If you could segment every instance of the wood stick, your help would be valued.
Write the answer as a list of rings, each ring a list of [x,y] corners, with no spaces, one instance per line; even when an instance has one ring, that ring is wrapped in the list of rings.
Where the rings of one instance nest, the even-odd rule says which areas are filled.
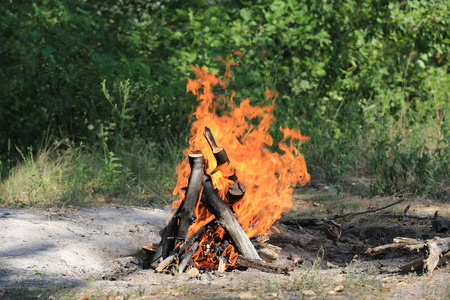
[[[229,234],[234,245],[239,254],[240,254],[247,258],[256,259],[260,259],[259,255],[234,215],[231,209],[227,206],[214,189],[210,175],[205,175],[202,183],[203,189],[204,201],[208,208],[216,217],[221,227],[225,229]]]
[[[156,272],[160,272],[164,270],[176,257],[176,255],[170,255],[161,262],[155,269]]]
[[[199,246],[199,242],[195,242],[190,248],[188,252],[181,256],[181,261],[178,267],[179,273],[185,272],[184,271],[192,256],[197,250]]]
[[[188,188],[186,194],[183,207],[180,214],[178,229],[175,241],[175,245],[182,241],[186,239],[188,232],[191,223],[195,223],[196,217],[194,213],[194,209],[198,200],[201,189],[201,183],[203,178],[204,172],[204,158],[203,154],[199,151],[192,151],[188,156],[191,169],[191,174],[189,180]]]
[[[269,263],[267,263],[261,260],[256,259],[252,259],[246,258],[240,255],[237,259],[237,264],[245,267],[254,268],[264,272],[282,274],[286,274],[290,271],[293,271],[293,266],[287,266]]]
[[[201,186],[201,180],[203,179],[204,167],[204,159],[203,154],[199,151],[191,152],[188,157],[191,168],[191,174],[185,200],[181,204],[165,228],[160,232],[161,241],[152,260],[151,267],[157,269],[163,260],[169,256],[169,252],[173,250],[174,246],[186,238],[190,224],[195,219],[194,208],[197,201]]]
[[[434,215],[430,214],[421,214],[403,213],[380,213],[376,214],[373,215],[377,216],[390,217],[397,218],[403,218],[422,219],[430,219],[430,220],[434,219]]]
[[[185,240],[186,241],[176,247],[170,254],[180,254],[184,253],[187,247],[194,241],[198,238],[204,233],[206,232],[207,228],[208,225],[212,223],[212,222],[209,223],[201,228],[195,233]]]
[[[287,225],[295,225],[303,227],[312,226],[319,226],[324,225],[324,222],[331,221],[337,219],[360,214],[376,212],[398,204],[404,201],[406,199],[403,199],[377,209],[362,210],[348,213],[344,214],[338,214],[322,219],[311,218],[303,219],[298,219],[280,220],[279,223]],[[406,215],[402,214],[387,214],[389,215],[393,215],[401,217]],[[373,214],[376,215],[385,215],[383,214]],[[406,214],[407,217],[411,214]],[[427,217],[428,219],[428,214]]]
[[[334,220],[340,218],[344,218],[350,216],[361,214],[370,213],[376,212],[390,207],[401,203],[406,199],[402,199],[398,201],[382,207],[380,208],[374,209],[362,210],[344,214],[339,214],[325,218],[329,220]]]

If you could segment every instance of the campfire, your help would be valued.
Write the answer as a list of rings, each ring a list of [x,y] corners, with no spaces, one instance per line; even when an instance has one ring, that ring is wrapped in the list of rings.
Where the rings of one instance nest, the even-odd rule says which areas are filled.
[[[281,153],[269,151],[274,141],[268,132],[275,119],[273,112],[278,94],[269,89],[265,90],[266,98],[258,105],[252,106],[249,99],[242,100],[238,106],[234,101],[235,93],[231,92],[228,100],[223,93],[215,93],[216,89],[226,90],[233,75],[230,62],[223,60],[226,66],[225,75],[222,79],[206,69],[191,66],[196,75],[196,79],[188,79],[187,91],[196,95],[199,103],[193,115],[196,119],[193,123],[188,148],[184,152],[186,159],[177,166],[178,181],[173,193],[179,195],[179,200],[174,202],[172,206],[176,211],[161,233],[161,240],[156,249],[151,265],[156,271],[171,270],[182,272],[187,268],[202,270],[216,270],[223,271],[243,265],[247,262],[258,265],[275,260],[280,249],[265,243],[267,237],[273,230],[277,230],[274,224],[292,205],[291,195],[296,184],[305,185],[310,179],[304,159],[297,149],[295,143],[302,143],[309,140],[297,130],[279,128],[284,137],[278,145]]]

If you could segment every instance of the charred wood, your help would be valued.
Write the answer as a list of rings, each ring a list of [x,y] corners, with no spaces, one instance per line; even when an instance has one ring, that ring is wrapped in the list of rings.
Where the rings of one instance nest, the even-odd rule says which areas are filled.
[[[165,228],[160,232],[161,240],[157,248],[154,256],[151,263],[151,267],[156,269],[165,258],[169,255],[169,251],[174,247],[175,238],[175,234],[177,230],[178,224],[177,226],[179,215],[183,206],[184,201],[177,210]]]
[[[183,208],[181,209],[178,228],[176,237],[175,242],[175,246],[180,242],[185,240],[187,236],[189,228],[192,223],[195,223],[196,217],[194,213],[194,209],[198,200],[201,188],[201,183],[203,179],[204,171],[204,158],[203,154],[199,151],[194,151],[188,154],[189,163],[191,168],[191,174],[189,180],[188,187],[185,198]]]
[[[232,203],[233,203],[243,198],[244,195],[246,191],[246,189],[245,185],[239,182],[238,183],[234,183],[230,185],[226,196],[229,202]]]

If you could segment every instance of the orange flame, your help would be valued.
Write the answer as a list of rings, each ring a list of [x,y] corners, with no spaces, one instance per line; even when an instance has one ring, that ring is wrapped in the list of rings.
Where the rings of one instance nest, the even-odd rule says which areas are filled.
[[[225,89],[233,75],[230,67],[235,64],[219,58],[227,66],[223,81],[205,68],[199,68],[191,65],[196,75],[196,79],[188,79],[187,92],[191,92],[196,95],[199,103],[194,114],[196,121],[192,124],[191,135],[189,141],[190,147],[184,151],[186,157],[191,150],[201,150],[205,158],[206,171],[209,175],[217,166],[214,156],[203,134],[205,126],[210,128],[218,145],[225,148],[230,159],[230,164],[221,166],[212,176],[212,180],[214,187],[220,190],[219,195],[227,202],[225,196],[232,181],[226,178],[235,172],[240,182],[246,186],[245,197],[230,205],[240,224],[249,237],[270,233],[274,222],[280,218],[283,212],[288,212],[292,204],[291,196],[295,185],[299,182],[304,186],[310,179],[303,156],[299,153],[294,144],[294,140],[298,140],[302,143],[310,138],[302,135],[300,131],[287,128],[279,130],[284,134],[283,139],[278,145],[283,154],[270,152],[267,146],[272,146],[273,142],[272,136],[267,132],[275,120],[273,113],[278,94],[266,88],[265,106],[252,106],[249,99],[242,100],[238,106],[234,101],[235,93],[231,91],[231,97],[227,100],[224,95],[215,95],[213,89],[218,85]],[[178,207],[185,197],[185,192],[182,188],[187,187],[190,171],[187,158],[177,166],[178,181],[173,194],[179,194],[179,200],[173,203],[173,207]],[[200,200],[195,209],[195,213],[198,217],[196,223],[191,225],[188,236],[190,236],[203,226],[215,218]],[[229,248],[227,251],[231,254],[234,249]],[[220,116],[216,113],[219,108],[221,112]],[[200,246],[196,256],[200,256]],[[271,105],[269,99],[273,99]],[[247,120],[252,120],[251,124]],[[289,143],[285,143],[290,138]]]

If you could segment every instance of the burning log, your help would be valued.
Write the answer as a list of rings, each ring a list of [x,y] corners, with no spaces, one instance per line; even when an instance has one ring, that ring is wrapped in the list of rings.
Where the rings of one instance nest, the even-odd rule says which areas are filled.
[[[226,196],[229,202],[232,203],[233,203],[243,198],[243,197],[245,193],[246,189],[245,185],[239,182],[238,183],[234,183],[229,186],[228,192]]]
[[[199,151],[194,151],[189,154],[189,161],[191,168],[191,174],[185,199],[176,212],[166,227],[161,233],[161,242],[158,247],[152,262],[151,266],[155,268],[159,267],[162,261],[168,257],[168,253],[180,242],[185,240],[187,236],[190,224],[195,222],[196,217],[194,213],[194,208],[198,200],[204,171],[204,159],[203,154]]]
[[[182,241],[184,241],[187,236],[190,224],[195,223],[196,217],[194,213],[194,209],[199,197],[201,185],[204,173],[204,158],[203,154],[199,151],[194,151],[189,154],[189,161],[191,168],[191,175],[189,179],[188,187],[182,210],[181,209],[177,235],[175,241],[175,245]]]
[[[401,270],[406,271],[422,271],[432,273],[435,268],[449,261],[450,261],[450,237],[444,238],[435,237],[429,240],[423,241],[416,239],[400,237],[396,237],[392,244],[383,245],[372,248],[368,248],[364,254],[374,255],[399,250],[422,250],[428,255],[427,258],[418,259],[409,264],[400,267]]]
[[[260,258],[253,245],[231,210],[220,197],[214,189],[210,175],[205,175],[202,185],[203,185],[203,193],[204,197],[203,200],[209,209],[216,217],[221,227],[225,229],[229,234],[238,252],[246,258],[256,259],[260,259]]]

